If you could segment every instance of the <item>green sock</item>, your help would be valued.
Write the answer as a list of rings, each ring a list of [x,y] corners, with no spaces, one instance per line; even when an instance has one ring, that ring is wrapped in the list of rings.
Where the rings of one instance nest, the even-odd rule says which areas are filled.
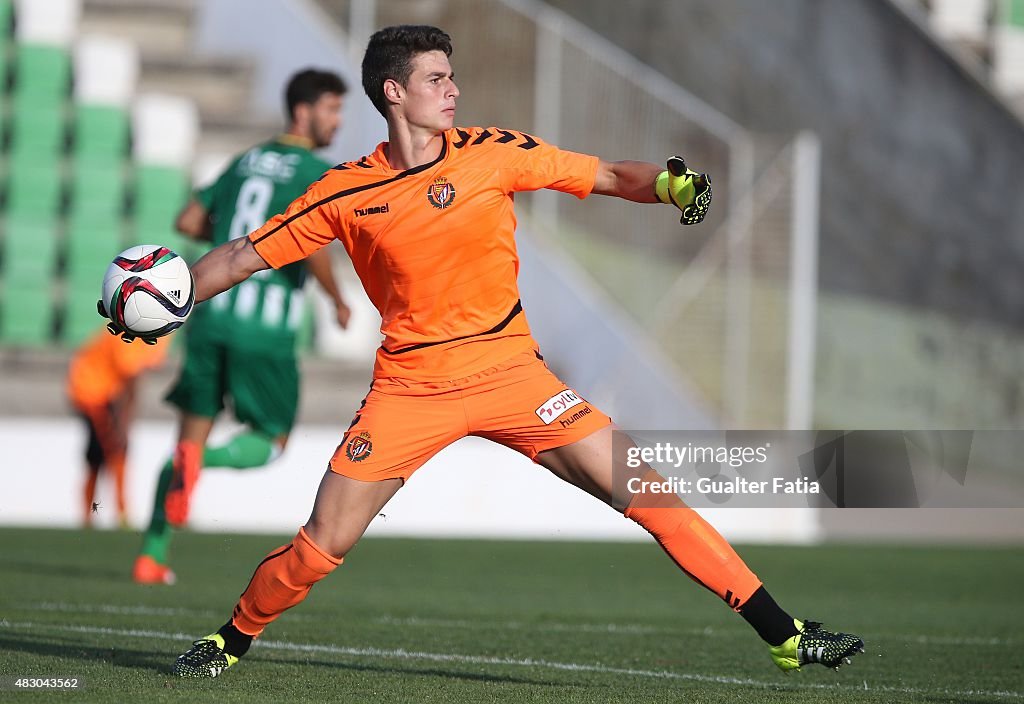
[[[204,450],[203,459],[203,467],[225,467],[237,469],[243,469],[261,467],[269,462],[274,457],[276,446],[272,439],[265,435],[254,431],[246,431],[235,436],[225,445],[213,448],[208,447]]]
[[[167,554],[172,534],[172,530],[165,517],[165,500],[173,473],[173,459],[169,459],[160,471],[150,525],[144,534],[141,554],[148,555],[161,564],[167,564]]]

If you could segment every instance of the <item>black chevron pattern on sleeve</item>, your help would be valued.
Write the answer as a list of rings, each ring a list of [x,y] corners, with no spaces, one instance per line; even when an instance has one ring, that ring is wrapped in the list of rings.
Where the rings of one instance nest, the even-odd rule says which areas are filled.
[[[524,133],[519,133],[525,140],[523,144],[516,145],[521,149],[528,150],[532,149],[538,146],[538,142],[534,138],[528,134]]]
[[[528,150],[535,148],[539,145],[538,141],[530,135],[525,133],[495,128],[493,132],[489,127],[485,129],[471,141],[472,134],[460,128],[455,129],[461,140],[453,143],[454,148],[461,149],[466,146],[473,146],[486,142],[496,136],[492,143],[503,144],[510,144],[517,142],[515,146],[521,149]]]

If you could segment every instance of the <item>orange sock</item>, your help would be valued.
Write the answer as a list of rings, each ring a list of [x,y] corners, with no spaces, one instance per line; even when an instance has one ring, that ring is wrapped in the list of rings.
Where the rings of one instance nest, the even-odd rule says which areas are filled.
[[[708,523],[674,494],[636,494],[623,514],[649,531],[678,566],[695,581],[719,596],[734,610],[738,611],[762,583],[722,536]],[[664,478],[652,470],[643,477],[644,482],[664,482]]]
[[[232,622],[239,631],[254,637],[260,635],[264,628],[286,610],[300,603],[306,596],[314,584],[332,572],[344,560],[329,555],[313,542],[301,527],[290,544],[282,546],[268,555],[258,566],[232,614]]]
[[[165,517],[170,524],[177,527],[184,525],[187,521],[190,510],[191,499],[200,474],[203,450],[202,446],[195,442],[182,439],[176,446],[173,461],[173,475],[165,499]]]

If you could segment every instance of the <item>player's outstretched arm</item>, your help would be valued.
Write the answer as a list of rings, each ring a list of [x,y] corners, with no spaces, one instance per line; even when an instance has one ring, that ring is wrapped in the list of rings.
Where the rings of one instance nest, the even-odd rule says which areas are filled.
[[[640,203],[653,203],[658,202],[655,192],[655,183],[662,169],[653,163],[636,161],[624,161],[608,162],[601,159],[592,193],[612,196]]]
[[[646,203],[660,202],[675,205],[681,212],[680,223],[685,224],[699,224],[704,218],[710,205],[712,195],[709,176],[688,169],[682,157],[674,156],[667,160],[667,170],[650,163],[633,161],[600,162],[592,193],[614,196],[637,202]]]
[[[258,254],[249,238],[243,237],[223,244],[211,250],[197,261],[191,268],[195,286],[195,299],[197,303],[208,299],[240,283],[259,271],[270,268],[264,259]]]

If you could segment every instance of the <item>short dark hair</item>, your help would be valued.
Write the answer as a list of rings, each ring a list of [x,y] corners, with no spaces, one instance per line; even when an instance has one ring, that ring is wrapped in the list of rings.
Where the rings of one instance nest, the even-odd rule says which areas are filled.
[[[344,95],[347,91],[347,86],[342,78],[334,72],[308,68],[293,75],[286,86],[285,97],[286,109],[289,120],[294,120],[296,106],[300,104],[312,104],[318,101],[322,95],[329,94]]]
[[[451,37],[439,28],[426,25],[399,25],[384,28],[371,35],[362,63],[362,82],[364,90],[375,107],[382,115],[386,116],[386,103],[382,87],[386,80],[392,79],[405,87],[412,72],[411,61],[415,55],[432,51],[441,51],[450,57],[452,53]]]

